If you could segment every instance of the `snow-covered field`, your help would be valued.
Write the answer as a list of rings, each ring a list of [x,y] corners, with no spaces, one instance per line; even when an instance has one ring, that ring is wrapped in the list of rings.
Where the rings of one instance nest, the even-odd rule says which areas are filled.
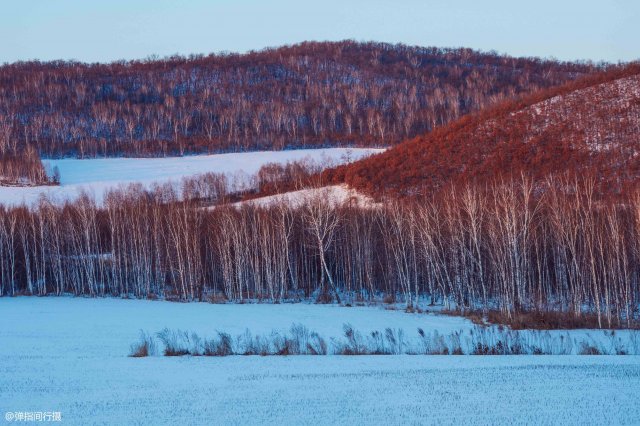
[[[266,163],[281,163],[309,159],[316,162],[338,164],[353,161],[383,150],[363,148],[329,148],[325,149],[311,149],[237,153],[161,158],[114,158],[42,160],[46,168],[50,170],[57,166],[61,174],[61,185],[57,187],[0,187],[0,203],[9,204],[34,203],[42,193],[59,200],[63,200],[76,197],[81,189],[94,195],[99,202],[108,189],[138,182],[149,188],[153,183],[180,182],[183,178],[209,172],[222,173],[230,175],[244,174],[251,175],[257,172]]]
[[[187,330],[209,337],[217,329],[240,334],[248,327],[253,333],[267,333],[273,329],[286,330],[295,321],[328,337],[340,335],[344,322],[363,332],[391,327],[405,329],[408,335],[418,327],[445,333],[472,328],[469,322],[460,318],[389,311],[379,307],[345,307],[301,304],[269,304],[223,305],[111,299],[0,297],[0,416],[7,412],[58,411],[66,424],[500,424],[640,424],[640,356],[403,356],[183,357],[127,358],[130,344],[136,340],[140,329],[153,333],[165,327]]]

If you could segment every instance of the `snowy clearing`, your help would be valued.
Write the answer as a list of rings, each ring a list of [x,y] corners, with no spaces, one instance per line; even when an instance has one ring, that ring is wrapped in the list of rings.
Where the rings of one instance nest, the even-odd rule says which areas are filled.
[[[43,160],[45,167],[50,170],[57,166],[61,174],[61,185],[54,187],[45,186],[25,187],[0,187],[0,203],[7,204],[34,203],[42,193],[61,201],[77,196],[80,190],[86,190],[100,201],[107,190],[134,183],[140,183],[148,188],[154,183],[179,182],[183,178],[209,172],[219,173],[252,175],[267,163],[283,163],[302,160],[309,160],[322,163],[340,164],[357,160],[366,156],[383,151],[382,149],[357,148],[329,148],[280,151],[270,151],[160,158],[112,158]]]
[[[238,207],[245,205],[249,205],[263,207],[268,207],[279,204],[283,202],[288,205],[294,208],[301,207],[307,202],[319,199],[323,200],[333,207],[348,204],[364,207],[376,205],[373,199],[343,184],[344,185],[335,185],[317,188],[304,189],[295,191],[290,191],[285,193],[262,197],[250,200],[233,203],[233,206]]]
[[[379,307],[348,308],[305,304],[280,304],[214,305],[202,303],[176,303],[140,300],[18,297],[0,299],[0,411],[60,411],[64,424],[283,424],[295,419],[296,424],[506,424],[640,424],[640,406],[636,403],[640,388],[640,357],[636,356],[369,356],[225,357],[127,358],[126,353],[142,328],[153,333],[164,327],[179,328],[209,335],[217,329],[239,334],[249,327],[255,333],[287,328],[296,321],[328,336],[337,336],[347,321],[362,332],[388,327],[437,329],[442,333],[471,328],[469,321],[460,318],[389,311]]]

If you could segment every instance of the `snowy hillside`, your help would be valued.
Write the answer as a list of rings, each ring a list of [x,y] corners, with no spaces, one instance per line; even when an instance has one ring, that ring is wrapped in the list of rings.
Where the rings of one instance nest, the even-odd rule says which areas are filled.
[[[626,144],[630,150],[627,155],[637,155],[637,135],[640,131],[640,75],[633,75],[549,98],[524,109],[510,114],[511,119],[521,116],[535,124],[528,127],[529,133],[525,141],[532,141],[539,135],[544,134],[549,128],[563,126],[562,132],[573,137],[574,148],[580,149],[580,147],[593,151],[602,151],[611,150]],[[504,123],[494,123],[498,125],[504,125]],[[566,119],[572,117],[571,121]]]
[[[318,163],[341,164],[359,159],[383,150],[378,149],[352,148],[330,148],[281,151],[268,151],[162,158],[116,158],[44,160],[45,166],[50,170],[57,166],[61,175],[61,187],[0,187],[0,203],[16,205],[23,202],[30,204],[36,201],[42,193],[59,200],[69,199],[78,195],[79,191],[84,190],[95,196],[99,202],[108,189],[133,183],[140,183],[149,188],[153,183],[179,182],[182,178],[210,172],[238,175],[245,178],[258,171],[260,167],[268,163],[281,163],[309,159]]]

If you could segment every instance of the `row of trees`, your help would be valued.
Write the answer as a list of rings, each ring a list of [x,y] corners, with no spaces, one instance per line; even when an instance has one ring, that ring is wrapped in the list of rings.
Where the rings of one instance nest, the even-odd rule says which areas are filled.
[[[182,300],[206,300],[211,297],[232,300],[258,299],[274,301],[310,297],[325,300],[396,296],[412,307],[427,300],[464,309],[499,309],[509,316],[521,311],[536,310],[596,314],[601,326],[629,322],[640,315],[640,193],[606,203],[595,196],[593,180],[558,178],[539,185],[524,178],[481,187],[470,185],[445,191],[429,200],[333,206],[321,192],[298,207],[282,204],[202,207],[197,201],[180,199],[170,186],[147,192],[135,187],[110,193],[100,207],[88,195],[63,205],[55,205],[43,199],[35,208],[20,207],[0,210],[0,295],[33,294],[63,294],[174,298]]]
[[[46,156],[160,155],[231,150],[272,149],[335,143],[365,145],[391,144],[428,131],[437,126],[502,99],[569,81],[603,68],[592,64],[564,63],[528,58],[514,58],[464,49],[443,49],[345,41],[337,43],[309,43],[245,54],[228,54],[92,65],[72,62],[28,62],[0,66],[0,152],[5,146],[31,144]]]
[[[49,184],[58,184],[60,180],[59,171],[56,169],[51,171],[51,177],[47,174],[37,151],[32,146],[27,146],[26,148],[15,151],[0,151],[0,186],[5,185],[26,185]]]

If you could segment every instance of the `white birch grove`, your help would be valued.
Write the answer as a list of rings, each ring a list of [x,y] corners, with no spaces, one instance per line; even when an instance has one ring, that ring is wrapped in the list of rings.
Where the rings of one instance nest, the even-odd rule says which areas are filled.
[[[321,196],[297,206],[281,203],[269,206],[217,204],[214,208],[203,208],[197,199],[182,200],[167,185],[148,192],[137,186],[110,192],[101,207],[86,193],[76,201],[59,205],[43,199],[33,207],[0,208],[0,294],[4,296],[25,295],[76,295],[174,299],[178,300],[281,301],[306,299],[352,303],[390,296],[413,310],[433,303],[464,310],[500,311],[509,317],[524,311],[561,312],[576,316],[593,314],[601,327],[633,323],[640,315],[640,192],[605,200],[597,198],[589,179],[563,179],[537,186],[522,178],[482,187],[469,185],[427,199],[387,201],[375,206],[333,205]]]

